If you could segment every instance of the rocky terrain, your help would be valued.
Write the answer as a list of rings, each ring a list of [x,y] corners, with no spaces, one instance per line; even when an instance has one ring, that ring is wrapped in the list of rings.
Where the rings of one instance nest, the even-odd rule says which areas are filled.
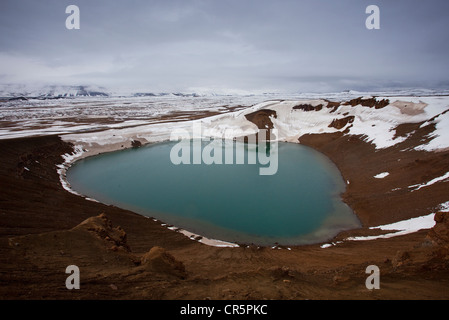
[[[69,192],[61,184],[58,168],[66,162],[68,155],[75,154],[75,142],[93,150],[97,146],[81,134],[64,136],[52,135],[1,140],[0,195],[0,299],[286,299],[449,299],[449,221],[444,204],[449,200],[447,179],[441,179],[449,170],[449,150],[428,150],[424,147],[436,139],[440,120],[447,113],[423,114],[421,106],[400,104],[403,114],[421,116],[399,122],[389,121],[392,139],[389,144],[380,146],[368,130],[366,135],[356,133],[357,125],[367,120],[364,112],[391,112],[393,101],[360,99],[347,104],[324,101],[292,103],[284,110],[286,103],[266,104],[210,118],[200,118],[212,128],[215,121],[254,121],[254,129],[271,126],[280,130],[286,140],[293,140],[312,147],[326,155],[337,165],[348,184],[342,199],[351,206],[362,222],[362,228],[343,232],[328,242],[336,245],[326,246],[320,244],[287,248],[281,246],[275,247],[239,246],[234,248],[209,246],[168,228],[162,223],[125,210],[86,199]],[[372,227],[423,216],[434,212],[434,227],[398,236],[356,241],[351,238],[383,235],[389,232]],[[314,119],[326,116],[323,125],[316,123],[305,133],[290,126],[289,131],[297,133],[286,136],[287,128],[281,125],[291,114],[290,122],[298,118],[293,112],[300,112],[301,119],[312,114]],[[65,272],[68,265],[79,266],[81,282],[79,290],[68,290],[64,284],[68,276]],[[380,289],[368,290],[365,285],[368,265],[377,265],[380,270]],[[126,136],[128,148],[133,137],[147,144],[146,128],[139,128],[138,136],[135,131]],[[96,139],[113,135],[111,131],[100,131]],[[371,128],[382,125],[379,121],[364,123]],[[373,176],[387,171],[389,176],[379,179]]]

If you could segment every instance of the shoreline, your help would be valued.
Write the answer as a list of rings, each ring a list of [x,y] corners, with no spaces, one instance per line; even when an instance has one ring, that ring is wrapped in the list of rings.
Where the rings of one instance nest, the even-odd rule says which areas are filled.
[[[61,186],[67,191],[86,200],[103,203],[86,195],[81,194],[74,190],[72,188],[66,177],[66,173],[75,162],[89,157],[93,157],[105,153],[118,151],[123,149],[113,149],[106,151],[94,152],[96,153],[83,156],[85,153],[82,148],[74,146],[74,154],[67,154],[63,155],[64,163],[56,166],[58,167],[57,172],[60,178]],[[155,218],[155,217],[146,216],[142,215],[142,216],[153,220],[159,222],[161,226],[166,226],[168,230],[174,231],[182,234],[191,240],[197,241],[204,244],[217,247],[238,247],[243,246],[242,244],[230,242],[218,239],[208,238],[202,235],[191,232],[180,227],[169,225],[165,222]],[[160,140],[159,142],[153,142],[142,145],[143,146],[155,143],[165,142]]]
[[[389,238],[420,231],[421,230],[431,229],[434,225],[428,224],[424,227],[410,231],[405,229],[399,229],[394,232],[378,235],[348,237],[339,240],[339,234],[353,231],[361,228],[343,230],[328,240],[308,244],[270,245],[250,244],[262,248],[265,247],[267,248],[298,247],[318,245],[322,248],[326,248],[332,245],[342,244],[345,241],[369,241],[381,238]],[[60,178],[62,187],[69,192],[86,200],[103,203],[86,195],[81,194],[72,189],[67,179],[66,174],[67,170],[77,161],[102,154],[119,151],[124,149],[112,149],[96,151],[90,154],[84,155],[85,153],[80,146],[74,146],[74,154],[67,154],[63,155],[65,162],[59,166],[57,171]],[[142,216],[153,220],[169,230],[180,233],[193,241],[216,247],[247,247],[251,245],[217,239],[209,238],[203,235],[192,232],[183,228],[168,224],[166,222],[151,216]],[[359,218],[348,203],[344,201],[343,193],[346,193],[346,189],[349,184],[347,180],[342,176],[345,186],[345,192],[340,194],[340,198],[346,205],[350,207],[354,214]],[[411,218],[411,220],[416,219],[423,218],[431,216],[432,220],[435,212],[415,218]],[[378,229],[385,230],[383,227],[387,225],[380,225],[378,226],[370,226],[369,229]],[[142,147],[155,143],[164,143],[166,140],[145,143]],[[404,223],[407,220],[402,220],[388,224],[393,225]],[[331,159],[327,157],[338,169],[338,166]],[[284,143],[296,143],[301,144],[298,142],[287,141]],[[395,229],[386,229],[390,231]]]
[[[70,192],[77,194],[70,186],[65,177],[66,170],[76,161],[84,158],[101,154],[125,149],[133,147],[132,141],[137,140],[142,145],[164,142],[169,140],[170,131],[165,128],[154,138],[145,133],[154,131],[152,125],[141,125],[143,133],[140,130],[132,131],[122,136],[127,138],[111,144],[100,144],[90,143],[89,147],[84,141],[76,141],[77,135],[72,133],[67,140],[62,136],[63,140],[69,141],[74,144],[74,154],[67,154],[63,157],[65,161],[59,173],[64,187]],[[248,117],[262,112],[271,106],[284,102],[289,103],[292,101],[272,100],[267,101],[229,113],[214,115],[210,117],[189,120],[182,123],[171,122],[173,131],[176,128],[186,129],[198,122],[204,126],[203,121],[209,121],[209,124],[221,119],[225,119],[223,123],[230,124],[225,118],[231,116],[231,121],[236,123],[244,128],[242,121],[236,119],[235,114],[242,115],[260,129],[273,128],[273,122],[272,113],[268,117],[264,112],[261,117],[257,116],[252,119]],[[345,168],[342,168],[342,161],[335,161],[335,156],[321,149],[320,146],[313,141],[313,136],[320,134],[313,133],[303,135],[296,139],[285,137],[277,140],[289,143],[297,143],[305,145],[321,153],[325,156],[336,166],[340,173],[345,184],[345,192],[340,195],[341,200],[348,205],[361,223],[364,228],[368,227],[376,228],[376,225],[366,223],[354,206],[354,203],[350,201],[351,193],[348,189],[350,187],[350,180],[347,176]],[[342,101],[338,102],[328,102],[333,108],[336,104],[341,107],[348,103],[352,105],[359,104],[363,105],[366,100],[371,106],[375,106],[378,102],[388,101],[393,106],[399,109],[401,114],[405,114],[411,116],[419,116],[428,104],[424,103],[420,100],[416,102],[404,102],[398,99],[392,103],[388,100],[392,97],[376,97],[378,98],[367,97],[366,99],[362,98],[358,98],[347,102]],[[201,137],[215,138],[221,134],[214,129],[209,127],[206,122],[205,130],[201,132]],[[351,122],[347,123],[343,123],[335,134],[347,132],[351,126]],[[323,100],[318,99],[309,101],[310,108],[304,110],[314,110]],[[380,221],[377,225],[399,222],[403,220],[399,219],[395,221]],[[192,233],[186,229],[187,233],[193,234],[197,237],[203,237],[202,235]],[[330,241],[338,239],[340,233],[329,240]],[[209,239],[208,243],[213,243],[220,240]],[[423,217],[431,212],[423,212]],[[436,152],[446,152],[441,149]],[[212,134],[206,134],[212,130]],[[114,136],[120,136],[117,132]],[[230,245],[242,245],[237,243]],[[141,142],[142,138],[146,141]],[[227,137],[221,136],[222,139]],[[376,147],[375,152],[378,151]]]
[[[66,178],[65,173],[73,163],[84,158],[106,153],[132,148],[132,145],[124,147],[125,141],[109,145],[94,145],[90,146],[89,150],[85,150],[86,145],[74,145],[74,154],[67,154],[63,156],[65,161],[58,170],[63,188],[76,195],[78,195],[88,200],[97,201],[96,199],[92,199],[87,196],[79,194],[71,188],[69,183]],[[361,218],[348,200],[349,196],[347,189],[350,184],[349,180],[344,175],[340,167],[329,154],[324,153],[314,144],[301,143],[301,137],[297,140],[286,139],[280,141],[288,143],[294,143],[303,144],[321,153],[329,159],[338,169],[342,178],[345,183],[346,191],[340,195],[341,200],[350,207],[353,212],[361,222]],[[235,243],[216,239],[210,239],[200,234],[193,233],[180,227],[173,226],[173,230],[178,230],[175,232],[180,232],[190,239],[204,239],[204,243],[208,245],[221,247],[226,246],[232,247],[245,246],[248,244]],[[341,231],[336,235],[327,241],[310,244],[310,245],[325,245],[329,242],[334,243],[341,243],[344,241],[352,241],[356,238],[362,237],[348,237],[345,239],[341,239],[340,234],[359,229],[345,230]],[[145,142],[141,146],[168,141],[167,137]],[[406,110],[411,114],[415,115],[420,113],[420,111],[425,105],[418,103],[415,108],[420,110]],[[369,225],[364,227],[362,222],[361,228],[367,228],[374,229],[379,228],[382,226]],[[265,107],[280,101],[272,101],[270,100],[262,103]],[[401,113],[405,103],[396,102],[397,108],[401,108]],[[300,247],[308,244],[290,244],[291,247]],[[398,220],[389,223],[399,223],[405,220]],[[376,237],[371,236],[367,236],[367,239],[376,239]],[[163,220],[160,225],[168,225]],[[422,214],[422,217],[426,216],[430,212]],[[245,109],[253,110],[254,106]],[[185,121],[188,123],[193,123],[196,121]],[[269,245],[265,246],[261,245],[261,247],[270,247]],[[135,137],[130,137],[132,142]],[[212,135],[206,138],[214,138]],[[446,150],[441,150],[438,152],[443,152]],[[242,109],[237,112],[241,113]],[[77,143],[76,141],[71,143]]]
[[[207,237],[201,234],[192,232],[184,228],[170,224],[160,219],[151,216],[141,215],[144,217],[151,219],[170,230],[182,234],[191,240],[199,242],[210,246],[219,247],[246,247],[254,245],[260,248],[276,248],[280,249],[284,247],[298,247],[312,245],[318,245],[323,243],[323,241],[314,242],[305,244],[278,244],[277,242],[273,245],[267,245],[248,243],[231,242],[215,238]],[[102,203],[101,201],[79,193],[72,188],[66,177],[66,173],[74,163],[80,160],[111,152],[121,151],[126,149],[119,149],[108,148],[108,150],[101,149],[97,150],[89,150],[92,152],[88,153],[84,151],[82,146],[76,146],[75,144],[73,153],[63,155],[64,163],[56,166],[58,167],[57,171],[63,188],[67,191],[86,200]],[[162,143],[168,140],[163,140],[161,141],[155,141],[140,145],[143,147],[156,143]],[[324,242],[332,241],[337,235]],[[287,142],[284,143],[295,143],[300,144],[297,142]],[[341,193],[339,198],[343,201]],[[349,231],[352,229],[346,229],[342,231]],[[127,150],[134,147],[128,147]],[[140,215],[142,214],[135,212]]]

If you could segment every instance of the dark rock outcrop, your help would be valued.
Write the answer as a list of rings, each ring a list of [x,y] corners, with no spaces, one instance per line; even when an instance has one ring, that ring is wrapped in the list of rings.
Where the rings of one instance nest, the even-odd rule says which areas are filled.
[[[141,258],[141,265],[145,267],[148,270],[161,273],[170,274],[174,275],[181,278],[186,278],[186,272],[183,263],[177,260],[169,253],[163,248],[158,246],[155,246],[148,252],[144,254]]]
[[[388,105],[390,103],[389,99],[383,99],[378,101],[375,97],[366,99],[364,99],[360,97],[351,100],[345,103],[342,104],[347,105],[355,106],[360,105],[368,107],[374,107],[375,109],[379,109],[384,107]]]
[[[277,118],[277,114],[276,111],[267,109],[262,109],[251,113],[245,115],[245,116],[247,120],[256,124],[259,129],[273,129],[274,127],[272,122],[270,118],[271,117]]]
[[[294,110],[302,110],[307,112],[308,111],[320,111],[323,107],[322,103],[316,106],[313,106],[309,104],[300,104],[293,107]]]
[[[332,127],[338,129],[338,130],[343,128],[344,127],[349,123],[353,123],[355,118],[354,116],[349,116],[344,118],[338,119],[334,119],[328,127]]]
[[[84,229],[88,231],[108,244],[108,248],[115,251],[121,249],[125,251],[131,251],[127,243],[127,237],[126,233],[120,226],[114,227],[112,223],[104,213],[103,213],[98,216],[95,216],[87,219],[73,229],[74,230]]]
[[[434,217],[435,222],[436,222],[435,226],[431,229],[430,230],[427,236],[431,241],[438,244],[445,245],[449,246],[449,213],[447,212],[437,212]]]
[[[27,101],[28,99],[26,97],[21,96],[17,97],[9,98],[8,101]]]
[[[340,106],[341,105],[340,102],[335,102],[326,100],[328,103],[326,107],[327,108],[331,108],[333,109],[329,112],[332,113],[337,111],[337,110]]]
[[[269,141],[272,139],[271,135],[271,131],[274,127],[272,120],[271,122],[271,117],[277,118],[277,114],[276,111],[267,109],[262,109],[255,112],[245,115],[246,119],[254,124],[260,129],[266,130],[265,137],[261,136],[261,140]],[[257,133],[255,138],[257,143],[259,140],[259,133]],[[248,141],[246,136],[243,142],[247,143]]]
[[[142,143],[138,140],[133,140],[132,139],[131,144],[133,148],[138,148],[142,146]]]

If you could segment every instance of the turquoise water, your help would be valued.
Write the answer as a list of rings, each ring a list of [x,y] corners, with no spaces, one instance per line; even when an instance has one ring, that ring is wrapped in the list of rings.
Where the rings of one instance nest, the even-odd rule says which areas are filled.
[[[321,242],[330,239],[340,231],[360,226],[359,221],[348,206],[341,201],[340,194],[345,190],[345,184],[337,168],[329,159],[312,149],[298,144],[280,143],[271,147],[271,161],[277,160],[277,172],[271,175],[260,175],[261,163],[249,164],[247,160],[242,164],[230,164],[229,157],[226,162],[223,148],[223,164],[172,164],[169,151],[179,142],[163,142],[142,147],[103,154],[78,161],[67,171],[67,178],[73,190],[107,204],[112,204],[162,221],[209,238],[241,243],[264,245],[280,244],[295,245]],[[257,152],[255,145],[245,145],[245,159]],[[227,145],[235,148],[238,144],[228,141]],[[202,148],[208,144],[203,141]]]

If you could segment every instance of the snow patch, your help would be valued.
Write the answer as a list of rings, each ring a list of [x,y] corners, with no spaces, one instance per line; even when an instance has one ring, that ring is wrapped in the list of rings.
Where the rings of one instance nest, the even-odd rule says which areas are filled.
[[[78,196],[83,196],[73,190],[67,180],[66,175],[66,171],[75,160],[83,155],[85,151],[82,146],[78,145],[76,145],[75,147],[74,145],[74,150],[71,154],[67,153],[61,156],[64,160],[63,164],[58,164],[57,167],[57,172],[59,176],[62,187],[67,191]],[[92,201],[98,202],[97,200],[85,197],[85,199]]]
[[[205,238],[206,237],[201,237],[201,239],[196,241],[210,246],[219,247],[239,247],[239,245],[234,243],[224,241],[220,240]],[[179,232],[183,234],[189,238],[193,240],[195,240],[195,239],[198,235],[195,234],[185,230],[180,229]]]
[[[389,172],[382,172],[384,173],[380,173],[374,176],[374,178],[378,179],[382,179],[388,176],[389,174]]]
[[[419,150],[432,151],[430,150],[444,149],[449,147],[448,137],[449,135],[449,111],[437,117],[434,121],[435,123],[435,130],[432,134],[433,139],[428,143],[417,148]]]
[[[323,248],[328,248],[336,245],[342,243],[342,241],[335,241],[337,242],[333,242],[321,245],[320,247]]]
[[[319,247],[324,248],[328,248],[336,245],[345,241],[366,241],[380,239],[385,239],[408,234],[416,232],[422,230],[426,229],[430,229],[434,227],[436,223],[434,219],[435,213],[430,213],[430,214],[393,223],[379,226],[375,227],[371,227],[368,229],[378,229],[388,231],[396,231],[385,234],[370,236],[349,237],[341,241],[334,242],[323,244]],[[437,211],[444,212],[449,212],[449,201],[439,204]]]
[[[434,217],[434,212],[428,215],[401,221],[394,223],[380,226],[376,227],[372,227],[369,229],[376,229],[392,231],[397,231],[381,235],[371,236],[349,237],[344,240],[357,241],[362,241],[389,238],[408,234],[416,232],[423,229],[428,229],[432,228],[435,224]]]
[[[416,191],[422,188],[427,187],[435,183],[440,182],[444,182],[448,180],[449,180],[449,172],[448,172],[442,176],[435,178],[427,182],[428,183],[414,185],[407,187],[413,190],[410,191]]]

